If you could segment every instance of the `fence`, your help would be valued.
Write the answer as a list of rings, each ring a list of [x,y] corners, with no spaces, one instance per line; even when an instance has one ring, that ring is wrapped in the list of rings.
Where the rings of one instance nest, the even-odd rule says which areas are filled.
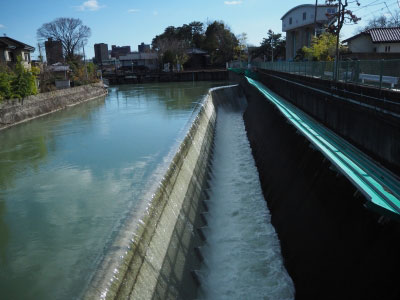
[[[372,85],[381,88],[400,89],[400,59],[396,60],[366,60],[360,61],[351,60],[339,62],[337,80],[348,83],[352,83],[362,85]],[[256,67],[262,69],[271,70],[295,74],[330,80],[335,80],[335,61],[330,61],[316,62],[312,61],[296,62],[290,62],[282,61],[280,62],[252,62],[250,67]],[[229,63],[229,68],[249,68],[248,62],[236,62]]]

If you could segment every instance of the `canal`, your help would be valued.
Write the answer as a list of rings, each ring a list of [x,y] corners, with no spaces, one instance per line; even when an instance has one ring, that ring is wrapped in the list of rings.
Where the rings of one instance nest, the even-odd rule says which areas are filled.
[[[225,84],[222,82],[197,82],[193,83],[178,83],[116,86],[111,88],[108,96],[82,104],[0,131],[0,290],[2,299],[72,299],[81,297],[95,272],[110,249],[122,226],[140,204],[146,189],[157,181],[159,175],[186,132],[196,106],[207,93],[209,88]]]

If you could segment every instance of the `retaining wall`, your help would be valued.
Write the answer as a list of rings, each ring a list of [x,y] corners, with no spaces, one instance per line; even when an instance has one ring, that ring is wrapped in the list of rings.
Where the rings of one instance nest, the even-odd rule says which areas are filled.
[[[375,88],[342,83],[338,83],[337,87],[330,81],[296,75],[264,70],[259,70],[260,81],[273,91],[291,102],[317,120],[347,140],[393,172],[400,176],[400,93],[387,90],[380,90]]]
[[[394,221],[386,220],[364,208],[365,200],[345,177],[339,174],[325,157],[312,147],[305,137],[297,133],[295,128],[289,124],[281,113],[241,76],[231,73],[231,79],[240,82],[249,104],[244,114],[244,120],[250,143],[259,173],[263,192],[272,216],[271,220],[279,236],[285,265],[294,282],[296,291],[296,299],[398,299],[400,295],[400,287],[396,282],[400,265],[398,254],[400,250],[400,224]]]
[[[6,100],[0,104],[0,129],[2,129],[30,119],[38,117],[64,108],[70,106],[93,99],[98,97],[105,96],[107,92],[102,83],[93,84],[87,85],[40,94],[27,97],[21,100],[16,99]]]

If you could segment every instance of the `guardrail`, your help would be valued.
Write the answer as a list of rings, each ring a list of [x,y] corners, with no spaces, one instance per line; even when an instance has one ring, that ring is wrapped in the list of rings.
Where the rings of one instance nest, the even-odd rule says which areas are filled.
[[[351,83],[359,85],[371,85],[380,88],[384,88],[400,90],[400,59],[394,60],[362,60],[364,61],[355,60],[339,61],[337,80],[342,82]],[[284,61],[274,62],[253,62],[251,63],[235,61],[228,64],[230,68],[241,68],[256,67],[262,69],[284,72],[328,80],[334,80],[335,76],[335,61],[326,61],[316,62],[312,61],[296,62],[288,62]]]

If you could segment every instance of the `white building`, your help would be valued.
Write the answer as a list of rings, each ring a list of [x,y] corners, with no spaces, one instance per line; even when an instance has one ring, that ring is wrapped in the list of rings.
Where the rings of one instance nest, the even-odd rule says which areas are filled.
[[[349,49],[353,54],[362,53],[387,53],[385,54],[394,53],[400,53],[400,27],[394,27],[390,28],[373,28],[360,33],[342,42],[347,43]]]
[[[0,63],[6,63],[12,65],[17,61],[17,57],[21,57],[22,61],[21,61],[25,68],[31,68],[31,53],[34,53],[35,48],[6,36],[3,37],[0,37]]]
[[[154,70],[158,69],[159,65],[158,64],[158,57],[157,53],[144,53],[134,52],[119,57],[119,60],[121,64],[121,67],[126,68],[131,67],[134,69],[138,67],[145,67],[145,68],[150,70]]]
[[[282,31],[286,33],[286,60],[292,60],[296,55],[297,50],[298,50],[305,46],[310,46],[311,38],[314,34],[315,9],[315,5],[309,4],[302,4],[291,9],[281,18],[282,22]],[[318,5],[317,8],[317,16],[316,20],[317,34],[321,33],[327,25],[335,20],[334,15],[338,9],[334,6]]]

